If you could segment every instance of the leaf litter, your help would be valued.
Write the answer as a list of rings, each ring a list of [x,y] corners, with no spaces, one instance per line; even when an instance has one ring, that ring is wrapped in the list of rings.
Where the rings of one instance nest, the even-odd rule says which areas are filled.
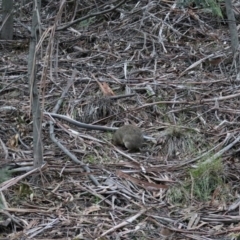
[[[93,1],[86,1],[76,4],[66,3],[64,13],[53,36],[51,32],[59,6],[57,1],[43,1],[42,24],[46,31],[41,46],[42,56],[37,64],[39,79],[45,78],[44,82],[39,81],[40,96],[44,103],[44,112],[52,113],[61,96],[63,97],[56,113],[81,122],[110,127],[118,127],[129,123],[138,125],[148,138],[140,152],[132,153],[111,144],[112,132],[92,130],[81,128],[65,120],[47,114],[43,115],[44,166],[41,170],[24,172],[33,165],[32,132],[28,86],[25,76],[27,72],[28,44],[29,32],[19,21],[15,21],[15,41],[1,41],[2,79],[0,89],[0,137],[1,169],[11,169],[13,175],[1,184],[1,237],[12,239],[237,239],[239,235],[239,145],[239,85],[231,68],[230,40],[227,25],[212,15],[197,8],[177,8],[173,1],[116,1],[112,5]],[[23,6],[26,25],[31,26],[31,3]],[[47,71],[43,71],[47,60],[47,42],[52,41],[53,51]],[[55,141],[49,135],[49,120],[54,122]],[[33,174],[39,175],[38,182],[31,182]],[[20,19],[20,12],[15,12],[15,20]],[[14,136],[19,136],[14,143],[10,144]],[[118,5],[113,11],[107,11]],[[72,22],[73,18],[81,20]]]

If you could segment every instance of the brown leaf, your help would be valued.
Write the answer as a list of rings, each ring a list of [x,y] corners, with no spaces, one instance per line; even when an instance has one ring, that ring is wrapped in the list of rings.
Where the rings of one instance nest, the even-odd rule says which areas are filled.
[[[10,138],[7,142],[7,146],[11,148],[17,148],[18,146],[18,144],[19,134],[16,134]]]
[[[91,74],[94,79],[98,84],[100,88],[103,93],[104,96],[113,96],[115,95],[111,88],[109,86],[106,82],[101,83],[97,80],[93,74]]]
[[[114,96],[115,95],[112,90],[106,82],[101,83],[103,84],[100,83],[101,86],[100,87],[102,91],[105,96]]]

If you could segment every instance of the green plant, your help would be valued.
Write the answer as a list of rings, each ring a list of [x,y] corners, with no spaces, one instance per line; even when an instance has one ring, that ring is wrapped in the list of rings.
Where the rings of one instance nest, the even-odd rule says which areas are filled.
[[[209,200],[214,190],[221,185],[223,185],[223,177],[222,179],[223,173],[223,166],[221,160],[222,159],[218,159],[208,164],[199,164],[197,168],[197,169],[190,170],[191,182],[191,186],[193,193],[194,196],[201,200]]]
[[[88,27],[95,22],[96,17],[93,17],[82,21],[77,25],[81,28],[83,28]]]
[[[3,204],[1,196],[0,198],[0,210],[4,209],[4,205]],[[0,219],[2,219],[1,216]]]
[[[185,190],[184,184],[173,187],[174,188],[169,189],[169,191],[167,193],[167,198],[169,203],[176,205],[185,205],[190,197],[190,196],[189,192]]]
[[[11,178],[11,172],[8,167],[6,167],[1,169],[0,170],[0,183],[1,183]]]
[[[198,7],[202,7],[202,8],[210,10],[213,14],[219,17],[223,18],[223,15],[221,10],[220,5],[217,0],[178,0],[178,6],[181,7],[181,6],[186,7],[190,5],[196,5]]]
[[[96,159],[94,155],[88,155],[86,158],[86,160],[87,162],[92,164],[96,163]]]
[[[168,201],[173,204],[179,204],[183,205],[190,201],[188,199],[194,198],[200,200],[206,201],[211,199],[215,190],[219,189],[223,190],[218,193],[218,199],[222,200],[226,200],[226,194],[227,188],[224,183],[223,178],[223,167],[220,158],[212,163],[206,164],[201,164],[195,169],[191,169],[189,172],[189,177],[179,186],[174,187],[168,191],[167,196]]]
[[[229,235],[231,240],[240,240],[240,233],[236,232],[237,233],[230,233]]]
[[[18,190],[18,196],[22,197],[25,198],[23,197],[32,198],[33,196],[33,190],[29,185],[25,183],[21,183]]]
[[[94,199],[95,204],[99,204],[101,201],[101,199],[99,197],[95,196]]]

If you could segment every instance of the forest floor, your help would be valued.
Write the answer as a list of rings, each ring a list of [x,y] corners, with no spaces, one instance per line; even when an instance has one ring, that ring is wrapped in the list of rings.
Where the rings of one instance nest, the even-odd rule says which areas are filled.
[[[41,15],[42,29],[36,64],[39,95],[42,106],[42,134],[44,161],[43,168],[28,172],[22,171],[23,167],[33,167],[33,140],[31,106],[27,72],[30,34],[26,26],[31,26],[32,5],[15,6],[14,19],[14,41],[1,41],[0,124],[1,204],[0,239],[175,239],[240,239],[239,192],[240,164],[239,160],[240,134],[240,84],[235,74],[227,21],[213,15],[207,9],[194,7],[179,8],[174,1],[138,1],[130,0],[112,4],[99,1],[76,1],[65,3],[61,14],[59,1],[43,1]],[[112,132],[85,129],[52,115],[57,106],[61,106],[56,113],[83,123],[112,127],[119,127],[125,124],[136,124],[149,138],[138,152],[130,152],[126,149],[112,144]],[[54,124],[54,135],[50,135],[50,122]],[[119,3],[119,7],[107,12]]]

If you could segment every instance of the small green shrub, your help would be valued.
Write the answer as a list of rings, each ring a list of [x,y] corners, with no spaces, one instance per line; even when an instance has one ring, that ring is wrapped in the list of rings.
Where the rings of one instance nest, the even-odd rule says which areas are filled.
[[[216,0],[178,0],[178,7],[188,7],[190,5],[195,5],[195,6],[203,8],[212,12],[212,14],[217,16],[223,18],[223,15],[220,6]]]

